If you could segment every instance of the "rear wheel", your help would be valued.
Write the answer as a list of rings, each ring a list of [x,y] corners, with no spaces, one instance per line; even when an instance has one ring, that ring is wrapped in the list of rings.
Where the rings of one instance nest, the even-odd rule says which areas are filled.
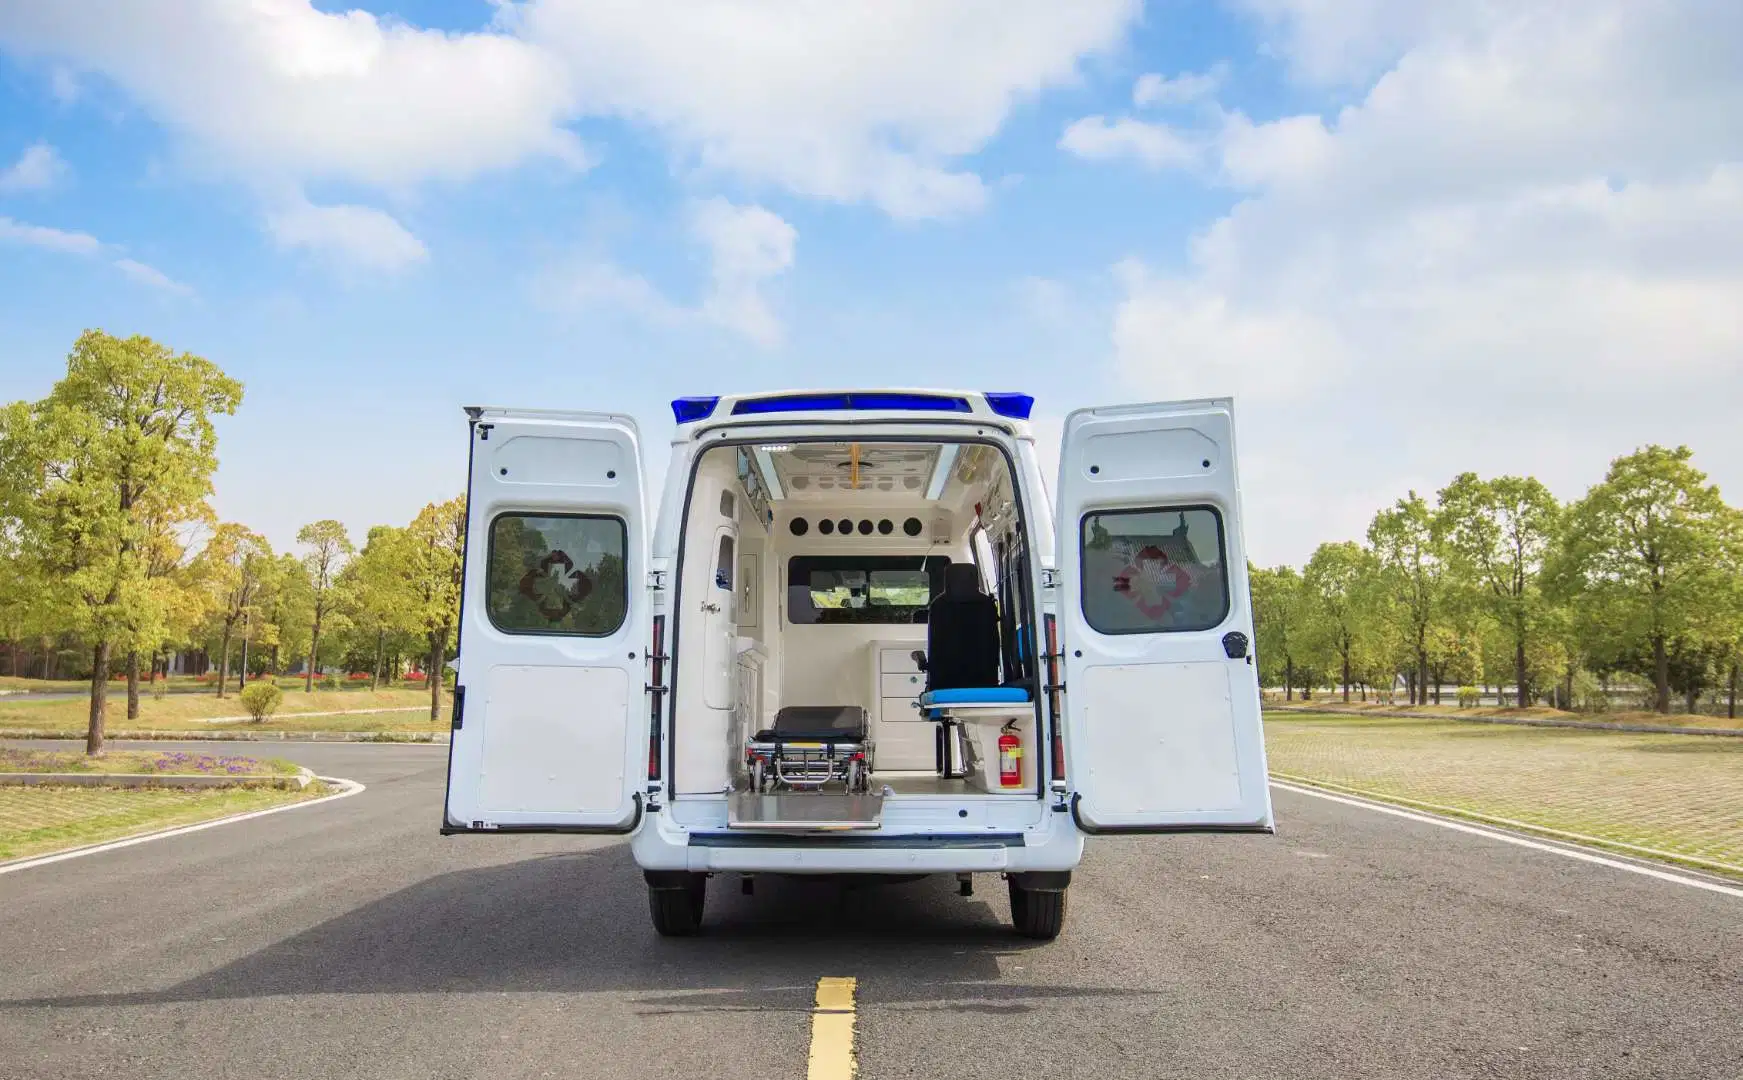
[[[1043,891],[1022,888],[1014,882],[1009,882],[1009,895],[1013,926],[1017,933],[1028,938],[1040,940],[1053,940],[1062,931],[1066,907],[1066,894],[1065,890]]]
[[[678,887],[649,887],[650,912],[655,929],[661,936],[694,936],[700,929],[706,892],[706,874],[690,874],[687,881]]]

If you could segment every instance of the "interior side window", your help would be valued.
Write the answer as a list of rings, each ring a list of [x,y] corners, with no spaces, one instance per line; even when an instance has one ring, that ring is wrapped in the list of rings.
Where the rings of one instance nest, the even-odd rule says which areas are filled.
[[[621,627],[627,615],[628,595],[625,568],[628,529],[620,518],[603,516],[514,514],[501,514],[491,522],[487,555],[486,612],[494,627],[506,633],[609,637]]]
[[[1224,555],[1225,543],[1221,514],[1210,506],[1094,512],[1084,516],[1081,526],[1081,600],[1085,618],[1096,631],[1106,634],[1203,631],[1219,626],[1228,615],[1230,604]]]
[[[733,584],[733,576],[735,568],[734,539],[729,533],[720,537],[717,552],[716,568],[714,582],[717,589],[723,591],[726,595],[720,600],[731,616],[736,614],[736,591]]]

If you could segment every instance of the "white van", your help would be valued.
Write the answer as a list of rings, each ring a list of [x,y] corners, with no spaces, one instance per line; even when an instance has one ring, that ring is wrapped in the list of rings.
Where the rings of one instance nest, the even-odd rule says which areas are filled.
[[[443,833],[567,832],[629,834],[659,933],[684,936],[699,929],[708,879],[734,873],[748,892],[757,875],[957,875],[966,895],[977,872],[1005,877],[1017,932],[1042,939],[1057,935],[1086,834],[1272,831],[1230,402],[1224,399],[1096,408],[1073,413],[1064,424],[1058,487],[1050,500],[1037,459],[1027,395],[933,390],[755,393],[674,401],[677,430],[657,516],[649,516],[638,427],[625,415],[472,407],[466,562]]]

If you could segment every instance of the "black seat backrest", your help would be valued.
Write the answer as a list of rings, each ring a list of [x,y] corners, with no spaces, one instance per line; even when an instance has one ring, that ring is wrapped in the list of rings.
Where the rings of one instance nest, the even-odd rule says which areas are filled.
[[[945,590],[929,607],[927,657],[928,688],[933,690],[998,686],[1000,681],[999,642],[997,608],[993,599],[982,592],[978,568],[971,563],[954,563],[945,567]]]

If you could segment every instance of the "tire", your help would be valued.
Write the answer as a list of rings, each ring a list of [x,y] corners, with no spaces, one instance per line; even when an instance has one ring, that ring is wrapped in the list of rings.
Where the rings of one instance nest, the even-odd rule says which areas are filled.
[[[759,758],[753,762],[751,774],[752,780],[752,790],[761,795],[767,787],[764,762]]]
[[[1013,927],[1020,936],[1037,940],[1054,940],[1062,930],[1066,908],[1066,891],[1038,891],[1021,888],[1013,882],[1008,885]]]
[[[706,892],[706,874],[694,874],[689,885],[679,888],[649,888],[649,906],[654,927],[661,936],[676,937],[694,936],[700,930]]]

